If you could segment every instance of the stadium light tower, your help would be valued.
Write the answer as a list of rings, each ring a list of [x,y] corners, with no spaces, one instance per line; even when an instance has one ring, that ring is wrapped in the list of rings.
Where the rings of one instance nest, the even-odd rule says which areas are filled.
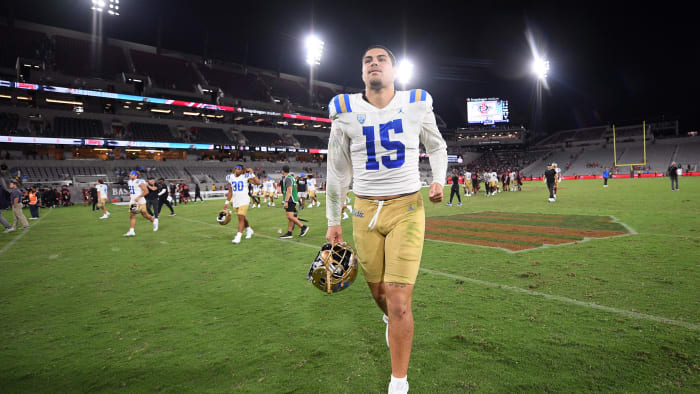
[[[309,104],[313,104],[313,91],[314,67],[319,66],[321,61],[324,47],[324,43],[321,39],[311,33],[305,40],[306,54],[306,62],[310,67],[309,90]]]
[[[414,65],[409,59],[404,59],[398,62],[396,75],[398,82],[403,86],[401,87],[405,89],[407,85],[411,80],[413,76]]]
[[[120,0],[91,0],[91,9],[98,13],[102,13],[106,10],[109,15],[114,16],[120,16]]]

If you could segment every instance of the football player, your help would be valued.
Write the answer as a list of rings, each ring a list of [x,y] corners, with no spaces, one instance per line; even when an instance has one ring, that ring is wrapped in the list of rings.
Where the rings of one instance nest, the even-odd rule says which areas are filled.
[[[238,230],[232,242],[234,244],[240,244],[243,230],[246,229],[246,239],[250,239],[254,233],[246,217],[247,212],[251,199],[249,195],[248,183],[260,185],[260,182],[253,172],[252,167],[246,170],[244,166],[239,164],[235,168],[231,174],[227,175],[226,179],[229,186],[227,196],[227,200],[224,206],[224,210],[228,212],[228,205],[231,204],[238,218]]]
[[[146,186],[146,181],[138,178],[139,174],[135,171],[130,171],[128,185],[130,196],[130,229],[124,236],[126,237],[135,236],[135,232],[134,230],[137,213],[141,213],[142,216],[153,223],[153,230],[154,232],[158,230],[158,220],[147,213],[145,195],[148,194],[148,190]]]
[[[309,204],[308,208],[311,208],[315,206],[318,207],[320,206],[320,202],[317,200],[316,193],[316,180],[311,173],[307,177],[308,197],[311,203]]]
[[[556,200],[556,196],[557,198],[558,185],[561,181],[562,179],[561,172],[561,168],[558,167],[557,163],[552,163],[552,167],[554,168],[556,175],[555,173],[554,191],[553,195]]]
[[[274,207],[275,205],[274,201],[275,189],[275,182],[268,176],[264,186],[265,193],[265,197],[267,201],[267,206],[270,207]]]
[[[102,179],[98,179],[97,183],[95,186],[97,190],[98,194],[98,200],[97,207],[101,208],[103,212],[103,216],[98,219],[107,219],[110,215],[106,208],[106,202],[108,198],[107,189],[107,185],[105,185]]]
[[[332,244],[343,242],[341,223],[341,209],[351,182],[355,196],[353,234],[357,255],[373,297],[384,314],[383,320],[388,324],[386,336],[390,351],[392,374],[388,393],[403,393],[408,391],[407,375],[413,338],[414,325],[411,304],[414,286],[419,268],[424,240],[425,218],[419,167],[419,143],[424,144],[431,165],[433,182],[430,187],[429,198],[434,203],[442,202],[447,167],[446,144],[437,128],[431,97],[425,90],[396,91],[394,87],[395,57],[387,47],[376,45],[367,49],[362,55],[362,78],[365,84],[364,93],[338,95],[328,104],[332,122],[328,152],[326,208],[328,223],[327,240]]]
[[[472,186],[472,173],[467,169],[464,175],[464,182],[465,196],[469,197],[473,193],[471,192]]]

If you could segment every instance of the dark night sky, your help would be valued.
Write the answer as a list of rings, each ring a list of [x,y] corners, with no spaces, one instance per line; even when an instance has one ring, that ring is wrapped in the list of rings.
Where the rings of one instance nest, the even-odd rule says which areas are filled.
[[[453,127],[465,125],[464,102],[465,97],[501,97],[509,99],[513,121],[531,126],[535,109],[535,80],[529,73],[531,54],[525,35],[527,28],[532,31],[540,48],[551,62],[550,90],[543,93],[541,129],[548,131],[604,124],[609,122],[628,123],[663,118],[680,120],[681,130],[697,130],[700,122],[695,105],[699,65],[696,21],[690,9],[682,3],[665,2],[643,6],[641,2],[620,4],[587,2],[577,6],[523,2],[398,2],[238,1],[121,0],[122,16],[106,20],[105,34],[111,37],[153,45],[157,43],[158,27],[162,26],[161,42],[164,48],[203,55],[207,36],[206,52],[209,56],[243,63],[248,42],[248,64],[298,75],[308,75],[302,52],[303,37],[312,29],[325,40],[325,50],[317,79],[361,88],[360,59],[363,49],[374,42],[391,47],[400,59],[404,53],[416,63],[416,76],[411,86],[427,89],[434,97],[436,111]],[[89,32],[91,28],[90,0],[25,0],[2,2],[0,15]]]

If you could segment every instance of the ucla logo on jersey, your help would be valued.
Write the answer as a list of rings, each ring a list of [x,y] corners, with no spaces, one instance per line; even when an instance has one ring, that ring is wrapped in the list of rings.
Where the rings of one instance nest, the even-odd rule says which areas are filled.
[[[360,124],[364,124],[366,118],[365,114],[357,114],[357,119]]]
[[[354,216],[362,218],[364,217],[364,213],[360,210],[362,209],[357,209],[353,214]]]

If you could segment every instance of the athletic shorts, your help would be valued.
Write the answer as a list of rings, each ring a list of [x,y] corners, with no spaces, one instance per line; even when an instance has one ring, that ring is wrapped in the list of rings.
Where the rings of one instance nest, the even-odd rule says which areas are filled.
[[[285,208],[285,211],[288,212],[297,212],[296,207],[296,203],[292,202],[294,201],[289,201],[288,204],[287,208]]]
[[[353,225],[353,237],[357,255],[367,282],[371,283],[388,282],[410,284],[414,284],[419,270],[424,240],[425,224],[425,216],[423,200],[420,192],[383,202],[359,198],[355,198]],[[379,210],[374,228],[370,230],[369,225]]]
[[[103,198],[101,199],[99,199],[97,204],[95,205],[100,208],[101,208],[105,206],[107,199]]]
[[[147,213],[146,204],[136,204],[137,206],[136,210],[133,212],[134,214],[141,213]],[[130,211],[131,213],[131,210]]]
[[[241,215],[245,216],[247,213],[249,205],[244,205],[237,207],[233,207],[233,211],[234,211],[236,215]]]
[[[297,193],[299,198],[306,198],[307,196],[307,192],[299,192]]]
[[[309,198],[315,198],[316,196],[316,191],[314,190],[310,190],[308,193]]]

